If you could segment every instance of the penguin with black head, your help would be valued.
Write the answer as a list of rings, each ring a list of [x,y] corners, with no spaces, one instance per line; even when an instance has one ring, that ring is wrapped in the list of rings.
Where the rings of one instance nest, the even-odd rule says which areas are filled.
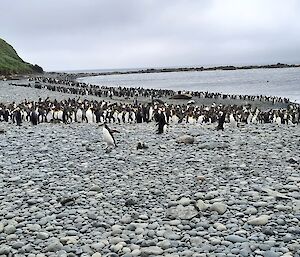
[[[30,115],[30,120],[32,124],[33,125],[37,125],[38,123],[38,114],[37,110],[33,109],[32,110],[32,111]]]
[[[161,134],[165,132],[166,130],[166,128],[167,124],[165,115],[162,108],[159,108],[158,112],[155,115],[155,119],[157,123],[158,129],[157,134]]]
[[[216,129],[216,130],[220,130],[224,131],[224,125],[225,121],[226,113],[221,111],[219,114],[218,125]]]
[[[22,117],[21,112],[19,107],[17,107],[14,112],[14,114],[17,126],[21,126],[22,121]]]
[[[106,151],[108,152],[110,151],[109,149],[117,147],[117,145],[115,139],[113,135],[113,133],[120,133],[119,131],[110,129],[107,125],[106,122],[100,125],[102,127],[103,135],[103,139],[104,141],[107,145]]]

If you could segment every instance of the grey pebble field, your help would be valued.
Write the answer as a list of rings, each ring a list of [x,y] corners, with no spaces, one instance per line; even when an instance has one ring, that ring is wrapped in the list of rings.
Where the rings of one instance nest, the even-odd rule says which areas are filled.
[[[171,125],[166,134],[156,135],[155,123],[129,124],[107,124],[120,132],[115,137],[118,147],[109,152],[105,151],[105,144],[102,140],[102,129],[96,124],[40,124],[34,127],[27,122],[21,126],[0,122],[0,229],[0,257],[8,256],[19,257],[23,256],[34,257],[52,256],[69,257],[77,256],[108,257],[160,256],[173,257],[182,256],[201,257],[250,256],[279,257],[300,256],[300,125],[250,124],[240,128],[225,127],[225,131],[216,131],[213,125],[195,125],[181,124]],[[27,97],[25,88],[9,89],[5,83],[1,90],[1,101]],[[193,144],[178,143],[178,138],[184,135],[191,135],[195,140]],[[136,150],[138,141],[144,142],[149,148]]]

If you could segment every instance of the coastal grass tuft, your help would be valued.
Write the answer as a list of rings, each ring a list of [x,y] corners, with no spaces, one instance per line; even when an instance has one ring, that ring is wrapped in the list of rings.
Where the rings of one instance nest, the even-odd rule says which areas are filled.
[[[42,73],[43,69],[37,65],[33,65],[29,63],[23,61],[18,55],[14,48],[5,41],[4,40],[0,38],[0,75],[24,74],[37,73]]]

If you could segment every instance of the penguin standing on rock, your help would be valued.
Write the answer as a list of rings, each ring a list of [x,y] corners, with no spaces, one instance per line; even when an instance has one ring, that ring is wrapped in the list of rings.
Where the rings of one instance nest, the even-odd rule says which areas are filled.
[[[104,142],[108,145],[107,146],[106,150],[108,150],[109,147],[117,147],[113,134],[114,133],[119,133],[119,131],[115,130],[111,130],[107,125],[106,123],[102,123],[104,124],[99,125],[103,127],[103,138]]]

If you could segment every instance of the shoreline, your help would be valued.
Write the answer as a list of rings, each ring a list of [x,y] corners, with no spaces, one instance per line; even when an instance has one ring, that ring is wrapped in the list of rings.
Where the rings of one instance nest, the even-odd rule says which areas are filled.
[[[16,86],[13,85],[16,84],[24,85],[26,84],[33,83],[33,81],[19,80],[17,84],[16,81],[12,81],[0,82],[0,84],[8,90],[16,91],[14,97],[17,97],[16,103],[25,100],[18,96],[18,92],[32,92],[33,98],[34,100],[38,100],[39,97],[44,98],[50,97],[51,99],[55,98],[60,99],[64,99],[68,97],[75,98],[85,99],[89,100],[108,101],[112,103],[118,103],[132,104],[136,97],[131,97],[127,98],[114,96],[112,99],[102,96],[102,97],[91,95],[82,95],[66,93],[54,91],[50,91],[46,89],[39,89],[34,87],[34,84],[32,87]],[[256,107],[262,110],[275,109],[286,109],[289,104],[296,104],[292,102],[287,103],[283,103],[279,102],[274,103],[270,101],[250,100],[249,101],[241,99],[222,99],[221,97],[215,98],[204,98],[193,96],[191,100],[195,101],[194,106],[200,106],[202,105],[206,106],[210,106],[213,104],[219,105],[221,104],[226,106],[231,105],[236,105],[240,106],[250,104],[254,108]],[[179,99],[171,99],[165,96],[163,96],[158,99],[169,105],[173,104],[176,105],[186,105],[189,100]],[[151,101],[150,97],[139,96],[137,99],[139,103],[150,103]],[[49,85],[48,83],[40,82],[40,86],[45,86]],[[65,84],[56,84],[59,86],[67,88]],[[2,100],[0,95],[0,102],[5,102],[5,95]],[[9,101],[12,102],[13,98]]]
[[[225,71],[241,70],[258,69],[271,69],[294,68],[299,68],[300,64],[288,64],[276,63],[278,64],[260,65],[233,66],[231,65],[207,67],[190,67],[168,68],[162,68],[130,69],[127,70],[125,68],[124,71],[119,70],[113,71],[95,72],[81,71],[77,72],[75,71],[65,72],[61,71],[57,72],[53,71],[46,72],[49,74],[63,74],[70,78],[75,79],[82,77],[95,76],[123,75],[128,74],[135,74],[156,73],[160,73],[183,72],[190,72],[197,71],[195,72],[208,71],[218,71],[216,70]]]

